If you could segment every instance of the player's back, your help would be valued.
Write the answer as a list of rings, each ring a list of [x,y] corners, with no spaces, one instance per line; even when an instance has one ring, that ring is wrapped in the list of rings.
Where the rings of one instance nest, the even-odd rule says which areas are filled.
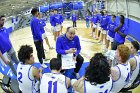
[[[23,93],[36,93],[34,91],[35,79],[32,74],[32,70],[33,66],[29,65],[25,65],[21,63],[19,63],[17,69],[17,78],[19,85],[19,87],[22,92]]]
[[[65,76],[61,74],[51,73],[47,73],[43,74],[41,81],[40,88],[40,93],[67,93],[68,91],[67,90],[66,77]]]
[[[130,79],[130,63],[128,62],[125,64],[118,64],[116,67],[118,68],[120,75],[118,79],[113,81],[113,87],[111,91],[111,93],[117,93],[127,84],[129,79]]]
[[[112,80],[110,77],[110,80],[105,83],[101,84],[93,85],[89,82],[88,81],[84,81],[84,93],[110,93],[110,91],[112,87]]]

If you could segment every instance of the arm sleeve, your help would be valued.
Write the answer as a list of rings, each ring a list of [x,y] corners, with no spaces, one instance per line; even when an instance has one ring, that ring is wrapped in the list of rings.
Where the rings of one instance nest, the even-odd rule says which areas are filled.
[[[80,53],[81,49],[81,47],[79,37],[77,37],[76,43],[77,41],[76,49],[77,47],[77,51],[76,54],[75,52],[76,56]]]
[[[39,27],[40,25],[38,21],[36,19],[32,25],[33,30],[34,28],[33,32],[36,36],[38,40],[43,41],[42,36],[42,34]]]
[[[57,37],[56,46],[56,52],[59,54],[66,54],[64,49],[62,49],[62,42],[61,44],[62,38],[60,36],[58,39]]]

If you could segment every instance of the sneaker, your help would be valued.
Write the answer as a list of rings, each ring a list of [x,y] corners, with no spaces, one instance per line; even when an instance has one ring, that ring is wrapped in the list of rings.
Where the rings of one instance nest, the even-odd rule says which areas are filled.
[[[44,68],[47,68],[47,65],[43,63],[43,64],[40,65]]]

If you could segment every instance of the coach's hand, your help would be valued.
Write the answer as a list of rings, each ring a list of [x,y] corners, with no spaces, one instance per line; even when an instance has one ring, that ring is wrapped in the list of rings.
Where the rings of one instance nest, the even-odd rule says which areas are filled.
[[[66,53],[75,53],[76,52],[76,48],[71,48],[68,50],[66,50]]]

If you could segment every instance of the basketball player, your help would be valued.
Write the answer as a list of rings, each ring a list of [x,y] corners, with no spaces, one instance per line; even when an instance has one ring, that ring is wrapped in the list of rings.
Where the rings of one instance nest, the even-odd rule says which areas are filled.
[[[97,27],[98,18],[96,12],[96,10],[93,15],[91,20],[92,22],[92,36],[95,40],[96,37],[96,33]]]
[[[107,31],[108,19],[104,13],[103,11],[100,12],[101,14],[100,24],[101,28],[101,38],[100,43],[103,44],[103,40],[105,40],[105,46],[106,44],[106,37]]]
[[[113,81],[113,85],[112,89],[110,93],[118,93],[128,82],[130,78],[130,63],[128,61],[129,55],[130,57],[130,52],[129,48],[125,45],[121,44],[123,45],[120,45],[118,46],[116,51],[115,58],[118,64],[118,65],[115,66],[111,68],[111,74]]]
[[[124,44],[125,40],[126,35],[127,37],[128,32],[128,28],[126,24],[125,23],[125,17],[122,15],[120,15],[120,23],[117,28],[116,27],[114,31],[116,32],[115,35],[113,44],[112,49],[112,50],[116,50],[118,45]]]
[[[140,67],[140,55],[138,53],[139,47],[139,43],[136,41],[132,41],[131,44],[131,48],[130,46],[131,53],[133,57],[129,59],[129,61],[131,68],[131,77],[128,84],[124,87],[127,88],[125,90],[130,87],[131,87],[132,84],[135,80],[138,75],[138,73],[140,73],[139,71]]]
[[[52,58],[50,61],[50,65],[51,73],[47,73],[43,74],[41,81],[40,88],[40,93],[68,93],[67,89],[70,85],[70,79],[66,77],[60,73],[62,64],[61,65],[61,61],[56,58]]]
[[[63,15],[62,14],[58,14],[60,15],[61,25],[61,34],[64,34],[62,33],[63,25],[63,20],[64,22]]]
[[[53,33],[54,36],[54,23],[53,19],[54,11],[52,9],[50,12],[50,18],[51,30]]]
[[[112,87],[112,80],[110,76],[110,67],[107,59],[104,55],[100,53],[96,53],[94,57],[91,58],[89,66],[86,69],[86,71],[84,77],[83,77],[74,83],[73,86],[74,90],[80,93],[110,93],[110,91]]]
[[[19,87],[22,92],[23,93],[39,93],[37,92],[39,89],[39,87],[34,87],[36,86],[40,86],[35,84],[38,84],[36,83],[36,79],[39,80],[40,80],[40,76],[39,73],[42,73],[42,70],[40,70],[33,66],[32,64],[34,64],[33,48],[31,46],[27,45],[22,45],[24,46],[21,46],[18,52],[18,57],[20,61],[20,62],[17,67],[17,78],[19,85]]]
[[[112,45],[114,40],[115,34],[116,32],[114,30],[117,25],[115,20],[116,18],[116,16],[114,15],[112,15],[112,19],[108,24],[107,28],[108,30],[107,39],[106,48],[108,49],[110,41],[111,43],[111,48],[112,50]]]
[[[53,49],[53,47],[51,47],[48,40],[47,35],[45,32],[45,30],[47,30],[46,26],[45,28],[46,25],[45,20],[42,19],[42,13],[39,13],[38,17],[40,21],[40,28],[42,32],[42,38],[45,39],[47,46],[48,44],[49,49]]]
[[[60,34],[61,28],[61,17],[58,13],[58,10],[56,8],[54,11],[53,19],[52,19],[54,22],[54,40],[56,41],[57,38]]]
[[[31,13],[33,16],[30,23],[32,33],[33,37],[33,40],[37,51],[37,55],[40,63],[43,64],[43,59],[45,59],[45,55],[43,45],[42,32],[40,28],[39,29],[40,24],[40,20],[38,19],[38,15],[39,13],[37,8],[33,8],[31,11]]]

